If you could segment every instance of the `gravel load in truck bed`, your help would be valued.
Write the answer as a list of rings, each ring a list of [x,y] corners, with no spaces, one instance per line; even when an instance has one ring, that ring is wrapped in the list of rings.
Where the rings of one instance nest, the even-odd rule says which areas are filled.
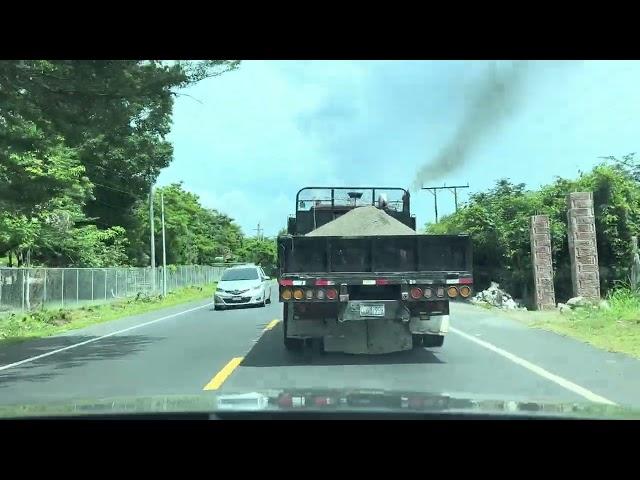
[[[416,235],[415,231],[374,206],[364,206],[355,208],[336,219],[306,234],[306,236],[366,236],[389,235]]]

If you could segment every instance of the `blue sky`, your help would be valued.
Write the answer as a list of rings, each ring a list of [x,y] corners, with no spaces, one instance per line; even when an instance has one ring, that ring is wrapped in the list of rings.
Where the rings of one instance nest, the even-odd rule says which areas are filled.
[[[176,101],[170,138],[174,145],[174,162],[159,176],[159,186],[182,180],[185,188],[199,195],[203,204],[231,215],[249,236],[260,221],[266,235],[275,235],[293,211],[296,190],[306,185],[376,185],[410,187],[420,166],[430,162],[454,135],[477,95],[477,85],[497,68],[501,72],[513,67],[512,62],[446,61],[244,61],[238,70],[204,81],[184,91],[194,99],[181,95]],[[636,151],[640,134],[640,61],[532,61],[509,114],[493,124],[470,150],[465,163],[435,172],[429,185],[470,183],[469,192],[485,189],[502,177],[534,187],[552,181],[554,176],[572,177],[596,164],[599,156],[620,155]],[[412,194],[412,207],[419,226],[433,219],[433,198],[427,191]],[[440,215],[453,211],[453,195],[443,191],[438,198]]]

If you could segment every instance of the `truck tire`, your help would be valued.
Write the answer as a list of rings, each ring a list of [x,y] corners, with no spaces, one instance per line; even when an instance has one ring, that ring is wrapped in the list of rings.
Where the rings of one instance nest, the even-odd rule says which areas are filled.
[[[285,349],[289,351],[299,351],[303,349],[304,345],[304,339],[294,338],[287,338],[288,314],[288,305],[285,303],[283,306],[283,341]]]
[[[423,346],[429,348],[438,347],[442,347],[444,342],[444,336],[442,335],[424,335],[423,338]]]

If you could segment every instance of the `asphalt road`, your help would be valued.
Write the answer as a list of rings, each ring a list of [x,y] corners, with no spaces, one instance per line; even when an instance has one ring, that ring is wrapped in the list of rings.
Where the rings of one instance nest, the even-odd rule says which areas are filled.
[[[287,352],[283,349],[281,324],[282,306],[277,301],[277,290],[273,289],[273,303],[263,308],[246,308],[215,312],[207,300],[102,324],[53,337],[0,347],[0,404],[8,404],[151,395],[238,393],[267,388],[325,387],[330,388],[373,388],[458,394],[485,398],[542,401],[592,401],[640,406],[640,361],[628,357],[599,350],[580,342],[548,332],[533,329],[499,315],[467,305],[453,304],[451,315],[452,329],[442,348],[417,350],[380,356],[359,356],[310,352],[302,355]]]

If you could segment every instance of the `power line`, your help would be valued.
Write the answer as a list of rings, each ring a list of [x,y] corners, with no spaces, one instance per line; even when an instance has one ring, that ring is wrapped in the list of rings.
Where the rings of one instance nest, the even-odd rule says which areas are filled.
[[[434,197],[434,202],[435,218],[436,224],[438,221],[438,212],[437,195],[437,191],[446,189],[450,191],[454,194],[455,207],[456,213],[458,210],[458,202],[457,189],[469,188],[468,182],[466,185],[446,186],[446,185],[439,187],[422,187],[422,189],[430,192]]]

